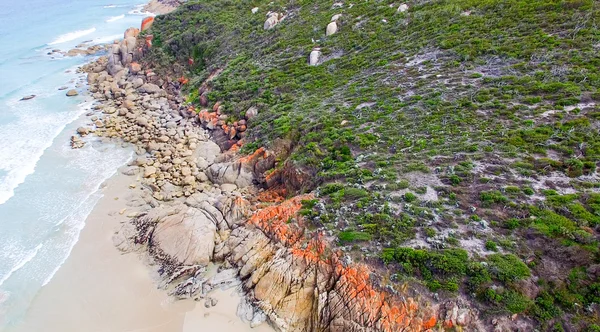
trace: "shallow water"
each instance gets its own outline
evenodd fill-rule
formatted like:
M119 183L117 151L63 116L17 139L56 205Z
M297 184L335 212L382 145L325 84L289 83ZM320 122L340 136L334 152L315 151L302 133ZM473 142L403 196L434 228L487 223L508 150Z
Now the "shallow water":
M100 197L97 191L103 181L109 177L133 155L131 150L104 144L89 143L81 150L71 150L68 140L77 127L86 123L82 116L89 112L91 105L83 96L68 98L58 88L63 86L83 92L86 85L76 86L78 82L84 82L84 78L75 74L75 68L93 58L80 56L71 58L46 54L53 49L68 50L81 42L106 43L121 37L124 30L131 26L138 27L145 14L140 11L145 1L120 0L100 1L31 0L27 1L4 1L0 13L0 119L0 330L20 319L41 287L48 282L69 254L79 235L86 217ZM21 97L33 94L37 96L32 100L20 101Z

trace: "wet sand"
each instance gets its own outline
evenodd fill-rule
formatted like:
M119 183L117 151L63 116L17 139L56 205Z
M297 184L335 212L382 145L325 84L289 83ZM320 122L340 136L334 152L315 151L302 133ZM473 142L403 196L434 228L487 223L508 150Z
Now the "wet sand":
M127 197L138 189L130 189L129 185L136 182L136 177L119 174L109 179L102 188L103 196L87 219L78 242L68 258L49 283L40 290L20 325L8 331L82 332L117 332L134 331L138 332L247 331L274 331L266 323L256 328L252 328L235 315L240 298L234 288L226 291L216 290L209 295L218 300L217 305L208 309L204 307L204 303L187 300L177 301L167 295L165 290L157 289L156 276L152 275L152 269L144 263L137 253L122 254L113 244L112 235L134 210L127 208Z

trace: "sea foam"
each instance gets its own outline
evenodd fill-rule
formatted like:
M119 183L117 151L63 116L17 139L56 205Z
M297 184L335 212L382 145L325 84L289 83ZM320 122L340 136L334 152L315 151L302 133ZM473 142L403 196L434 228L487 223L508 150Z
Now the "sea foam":
M60 44L75 40L79 38L92 33L96 31L95 27L85 30L79 30L71 32L61 35L47 45L53 45Z
M112 22L125 18L125 16L123 13L122 15L110 17L105 21L109 23Z
M122 34L117 34L108 36L104 36L96 38L92 41L96 44L100 44L111 43L116 40L120 40L123 38L123 34L121 33Z
M151 16L153 17L157 15L155 14L147 11L143 11L143 9L145 6L145 4L135 6L135 9L132 10L127 13L131 15L136 15Z
M0 279L0 286L17 271L23 267L35 257L39 251L43 246L43 244L39 244L37 247L30 251L25 254L12 268L7 274Z
M14 195L14 190L25 181L26 177L34 172L36 165L46 149L50 147L54 139L63 131L66 126L75 120L89 108L89 102L73 111L59 114L40 114L32 109L23 109L23 106L18 106L14 103L8 103L8 112L12 111L18 117L16 121L0 126L0 139L3 143L0 147L0 170L4 171L5 175L0 177L0 205L4 203ZM23 128L29 128L27 130L37 135L22 136Z

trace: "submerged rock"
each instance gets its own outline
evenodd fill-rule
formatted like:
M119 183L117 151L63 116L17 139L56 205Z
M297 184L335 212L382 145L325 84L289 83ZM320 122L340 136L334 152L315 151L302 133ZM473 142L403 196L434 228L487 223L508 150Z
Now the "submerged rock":
M36 95L27 95L29 96L25 96L20 99L22 101L30 100L36 97Z

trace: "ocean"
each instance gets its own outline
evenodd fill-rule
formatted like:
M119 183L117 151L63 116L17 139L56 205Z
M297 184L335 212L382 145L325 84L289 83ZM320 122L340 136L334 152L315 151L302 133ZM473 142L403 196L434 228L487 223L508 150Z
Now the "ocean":
M89 214L101 195L98 191L102 183L131 158L134 151L112 144L102 144L93 138L87 138L85 148L72 150L68 141L78 127L86 124L85 114L91 111L91 99L81 94L86 89L84 76L76 74L77 67L91 60L92 56L65 57L47 54L54 49L66 51L85 41L95 44L106 43L121 38L126 27L139 27L142 18L148 14L141 11L145 1L121 0L98 1L40 0L10 1L2 0L0 15L0 331L14 325L24 316L30 303L42 287L47 284L69 255ZM63 86L80 91L79 97L65 97L65 91L57 90ZM19 101L23 96L36 95L33 100Z

